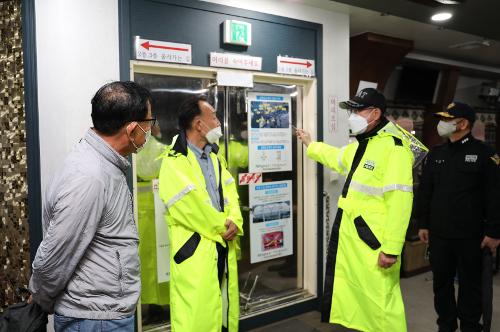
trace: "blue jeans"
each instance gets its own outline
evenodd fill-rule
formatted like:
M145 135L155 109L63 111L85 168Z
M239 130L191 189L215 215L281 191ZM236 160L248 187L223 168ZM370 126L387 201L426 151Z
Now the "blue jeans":
M135 318L134 316L122 319L110 320L95 320L75 318L54 314L54 326L55 332L109 332L113 331L118 332L134 332Z

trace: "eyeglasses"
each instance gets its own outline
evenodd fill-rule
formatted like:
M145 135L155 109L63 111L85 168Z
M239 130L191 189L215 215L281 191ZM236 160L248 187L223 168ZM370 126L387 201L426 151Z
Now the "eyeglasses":
M154 116L153 118L147 119L142 119L132 120L128 122L148 122L152 123L150 125L152 128L156 123L157 120Z
M372 107L366 107L368 108L358 109L348 109L347 112L349 116L353 114L360 114L358 113L362 112L366 110L372 110L376 108Z

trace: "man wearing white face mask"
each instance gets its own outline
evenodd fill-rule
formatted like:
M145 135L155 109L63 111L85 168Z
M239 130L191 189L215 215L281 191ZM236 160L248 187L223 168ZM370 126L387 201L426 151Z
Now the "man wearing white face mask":
M141 288L138 249L138 236L134 218L132 197L126 181L126 173L130 165L126 157L138 151L145 143L149 132L155 121L151 113L151 96L148 90L133 82L112 82L100 88L91 101L93 125L66 158L46 189L43 205L43 218L44 238L38 249L34 261L29 288L32 294L30 300L38 304L48 313L54 313L54 331L134 331L134 315Z
M171 327L173 332L223 331L238 332L239 310L239 299L236 248L235 239L243 234L242 219L239 206L236 184L226 167L226 163L219 153L218 141L222 136L221 126L214 109L203 96L195 96L186 100L179 108L179 123L180 131L164 154L159 177L160 185L159 194L166 206L165 218L168 224L170 243L170 272Z
M481 286L482 256L481 247L486 255L494 254L500 242L500 178L499 157L492 148L472 137L471 130L476 116L474 110L465 103L453 102L444 111L436 114L440 120L436 129L441 137L447 138L447 142L434 148L426 158L417 198L417 212L419 219L419 235L422 241L430 244L430 260L433 273L434 305L438 316L437 323L441 332L455 331L458 327L457 319L459 319L461 331L472 332L483 330L479 322L482 312ZM459 286L458 299L455 298L454 280L458 271Z
M384 113L386 106L384 96L375 89L368 88L361 91L349 101L340 103L340 107L350 111L349 128L358 141L341 148L334 147L320 142L313 142L308 134L301 129L297 129L297 135L307 147L307 155L327 167L347 176L338 205L339 206L329 242L326 267L324 292L322 306L322 321L340 324L357 330L376 332L396 331L401 332L406 331L405 313L399 283L400 257L411 213L413 193L412 165L422 159L426 149L411 135L385 118Z

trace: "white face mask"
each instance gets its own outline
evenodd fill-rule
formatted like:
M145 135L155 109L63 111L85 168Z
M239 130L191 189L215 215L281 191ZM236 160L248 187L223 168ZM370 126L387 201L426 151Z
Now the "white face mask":
M146 131L138 124L136 125L144 132L145 136L145 141L141 146L137 146L134 141L131 141L133 145L136 150L135 153L138 153L144 148L151 136L151 129L147 131Z
M209 130L206 134L205 137L210 144L213 144L218 142L218 141L223 135L222 131L221 126L219 126ZM204 125L208 127L207 125L203 123Z
M369 124L367 120L362 116L358 114L354 113L353 113L348 117L348 122L349 128L352 134L355 135L361 134L365 132ZM372 109L372 111L369 115L374 111Z
M450 137L456 130L457 125L455 122L449 121L448 122L446 121L440 120L437 126L437 128L438 134L442 137Z

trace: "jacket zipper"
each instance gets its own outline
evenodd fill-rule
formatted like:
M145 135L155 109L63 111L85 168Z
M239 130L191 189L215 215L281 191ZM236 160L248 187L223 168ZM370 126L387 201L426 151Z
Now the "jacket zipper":
M118 266L118 276L119 292L119 296L123 296L122 278L122 267L120 258L120 254L119 251L116 251L116 255Z

